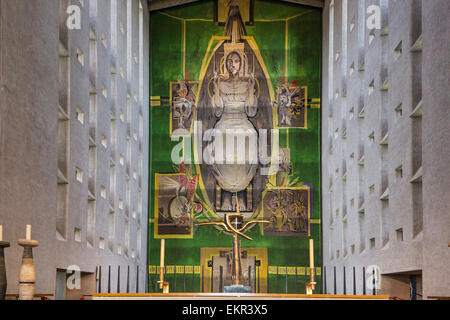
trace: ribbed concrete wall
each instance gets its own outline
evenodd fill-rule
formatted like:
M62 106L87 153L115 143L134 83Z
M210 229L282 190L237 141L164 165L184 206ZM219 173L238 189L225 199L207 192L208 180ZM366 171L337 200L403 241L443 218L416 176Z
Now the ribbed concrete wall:
M423 262L424 292L429 295L438 296L450 296L450 250L448 246L450 237L450 176L449 164L450 156L450 115L449 111L450 101L450 56L449 52L450 42L450 20L448 16L450 9L450 2L444 0L436 1L423 1L423 37L424 41L423 60L423 104L429 108L424 107L423 116L423 155L424 175L423 179L424 215L423 225L424 229L424 238L423 243L424 253Z
M449 210L448 183L450 171L443 168L450 158L446 145L450 124L449 117L444 111L448 106L449 56L448 23L448 1L396 0L336 0L326 2L323 19L324 26L323 111L323 203L324 265L327 270L327 293L333 293L336 284L336 293L353 293L353 266L356 272L356 293L363 294L363 267L378 265L382 276L380 292L389 294L388 284L383 288L383 280L394 274L423 274L423 297L449 295L448 271L449 255ZM380 29L372 30L367 27L367 8L373 4L380 8L381 20ZM373 292L366 286L366 293Z
M111 291L116 293L119 265L121 292L126 292L128 267L130 292L136 292L137 272L139 266L139 292L145 292L148 185L148 67L148 36L149 16L146 1L132 0L41 0L33 1L20 0L16 1L1 1L1 36L0 59L1 63L0 130L0 222L4 227L4 239L12 242L12 247L6 250L8 293L16 293L22 250L17 244L17 239L25 236L25 224L33 224L33 238L41 243L34 252L37 276L36 293L56 293L56 269L66 269L72 265L80 266L82 272L94 273L98 265L102 267L102 292L107 290L109 265L111 269L110 282ZM69 5L77 5L81 10L81 30L68 30L66 26L68 15L66 11Z

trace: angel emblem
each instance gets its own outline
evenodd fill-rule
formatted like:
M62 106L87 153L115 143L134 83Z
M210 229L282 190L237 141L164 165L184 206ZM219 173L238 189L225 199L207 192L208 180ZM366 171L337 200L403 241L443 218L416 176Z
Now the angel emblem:
M279 85L277 87L275 100L271 102L273 106L278 106L280 112L281 118L280 125L292 126L292 120L294 116L300 114L301 110L301 100L299 104L299 99L295 99L295 96L300 92L300 88L296 87L292 92L286 85Z
M182 129L186 129L184 122L189 121L193 113L194 106L195 104L194 99L190 93L190 91L185 81L180 80L178 81L179 89L177 92L177 96L173 98L173 116L178 122L178 128Z
M176 196L171 199L169 203L169 216L164 217L169 220L178 227L189 227L191 222L191 214L194 207L193 199L198 183L199 179L198 175L191 178L184 175L185 167L183 162L180 166L180 173L184 174L180 176L175 180L169 180L165 183L163 187L170 189L175 189Z

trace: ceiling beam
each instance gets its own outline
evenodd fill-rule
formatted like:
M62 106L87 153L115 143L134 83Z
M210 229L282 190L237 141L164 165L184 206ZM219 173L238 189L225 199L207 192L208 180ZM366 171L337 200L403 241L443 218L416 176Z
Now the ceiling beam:
M149 11L155 11L168 8L186 4L199 1L200 0L152 0L154 1L149 1Z
M200 0L152 0L154 1L149 1L149 11L153 11L165 9L194 2L198 2ZM298 4L306 5L323 8L324 6L324 1L322 0L280 0L283 1Z
M281 0L281 1L293 3L305 5L322 8L324 7L324 1L322 0Z

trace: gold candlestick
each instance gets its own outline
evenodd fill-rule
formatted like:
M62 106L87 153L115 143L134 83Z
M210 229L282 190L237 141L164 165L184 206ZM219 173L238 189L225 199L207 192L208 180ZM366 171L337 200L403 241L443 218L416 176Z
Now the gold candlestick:
M24 248L23 257L19 275L19 300L33 300L34 296L36 277L32 248L39 246L39 242L35 240L31 240L31 225L27 225L26 239L19 239L18 244Z
M306 284L306 292L308 295L312 295L315 288L316 283L314 280L314 240L312 239L309 240L310 260L310 282Z
M240 255L239 244L238 235L234 233L233 238L233 250L234 258L233 256L234 268L233 272L234 276L234 285L240 285L241 270L240 269Z
M160 262L160 280L158 281L159 285L159 288L163 290L163 293L169 293L169 283L164 281L165 271L164 272L165 266L165 260L164 262L165 254L165 239L161 239L161 243Z

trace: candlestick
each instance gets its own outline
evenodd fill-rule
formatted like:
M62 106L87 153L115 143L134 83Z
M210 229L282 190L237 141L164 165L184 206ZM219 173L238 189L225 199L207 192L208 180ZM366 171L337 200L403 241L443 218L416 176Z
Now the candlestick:
M4 253L4 249L10 246L10 242L3 241L3 227L4 226L0 225L0 300L5 300L7 288L6 266Z
M19 300L33 300L34 296L36 277L32 248L39 246L39 242L35 240L31 240L31 225L27 225L26 230L26 239L19 239L18 244L24 248L23 256L19 276Z
M164 294L165 293L169 293L169 283L164 281L165 268L164 263L165 263L164 259L165 253L165 239L161 239L161 243L160 262L160 281L158 281L161 290L162 288Z
M31 225L26 225L26 240L31 240Z
M315 288L316 283L314 280L314 240L312 239L311 238L309 242L310 256L310 282L306 284L306 292L308 295L312 295Z

